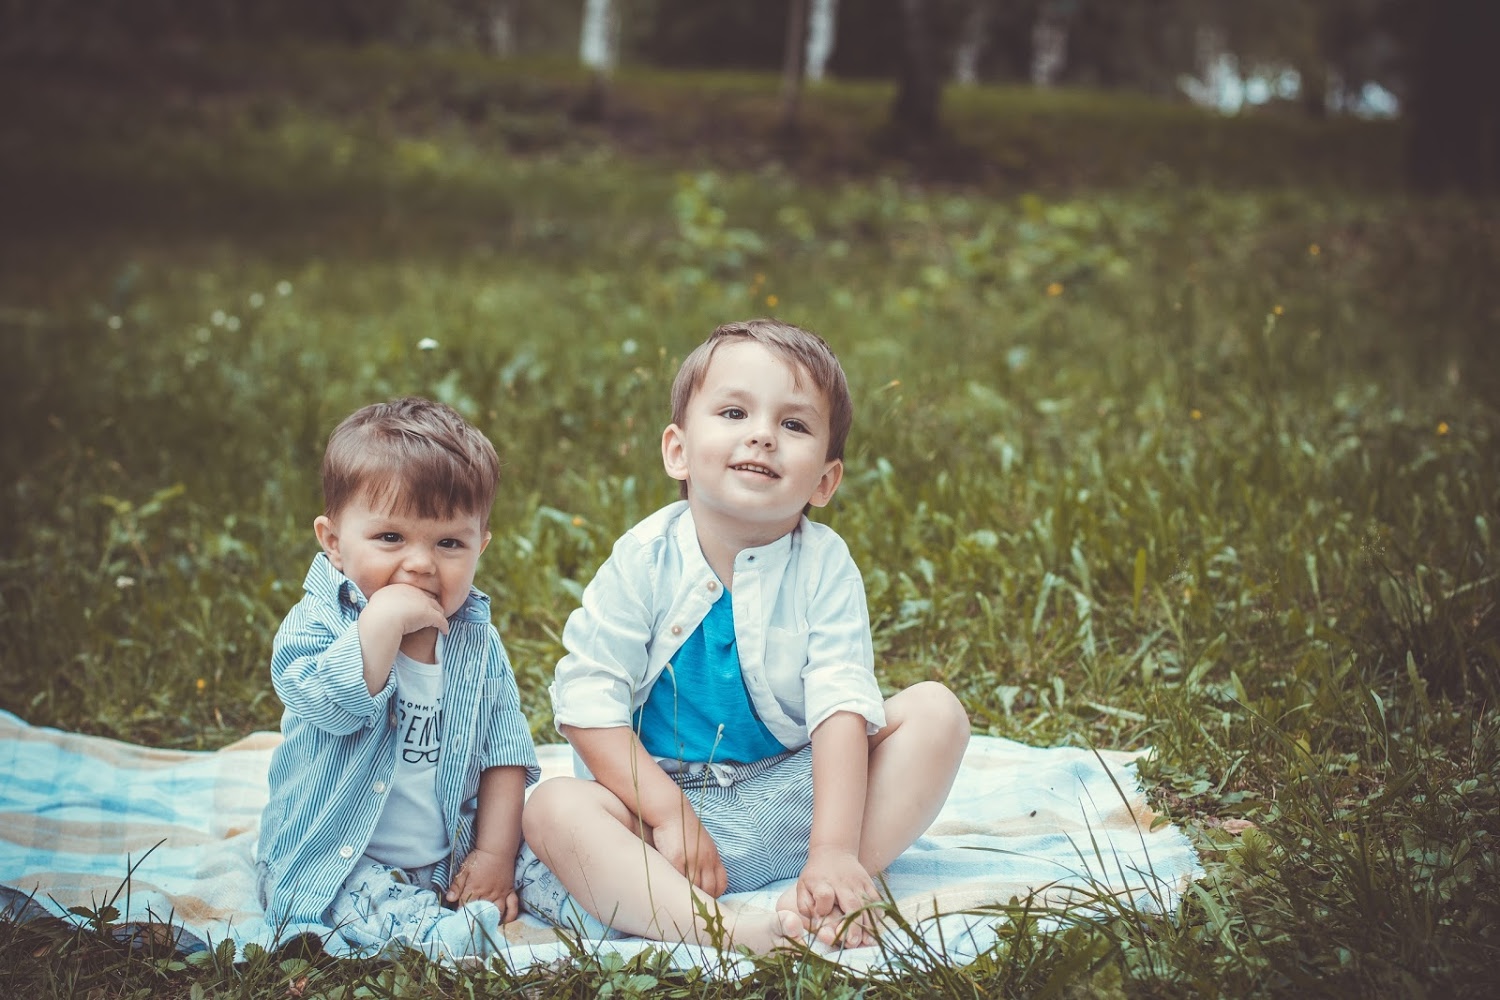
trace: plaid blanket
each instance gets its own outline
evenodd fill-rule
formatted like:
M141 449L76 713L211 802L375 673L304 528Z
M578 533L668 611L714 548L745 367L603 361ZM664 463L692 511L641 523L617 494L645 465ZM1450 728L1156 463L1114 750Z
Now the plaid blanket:
M255 899L253 862L257 820L267 796L266 772L278 734L260 732L213 752L163 750L29 725L0 711L0 915L19 920L50 914L70 921L110 923L118 933L168 933L183 952L215 946L226 939L272 948L292 929L269 926ZM1133 770L1140 752L1031 747L999 738L974 737L952 793L930 831L888 869L884 882L903 919L881 946L846 950L833 957L850 968L868 970L901 965L911 948L961 965L993 945L1004 903L1029 900L1054 910L1129 908L1152 912L1169 911L1201 870L1196 852L1179 828L1155 822ZM553 930L528 915L506 927L508 964L515 970L566 958L575 952ZM681 964L720 969L737 960L706 950L677 945L673 958ZM544 776L572 773L566 745L538 747ZM587 951L631 954L654 944L637 939L585 943ZM771 906L784 884L742 895ZM342 946L335 937L327 947L338 954Z

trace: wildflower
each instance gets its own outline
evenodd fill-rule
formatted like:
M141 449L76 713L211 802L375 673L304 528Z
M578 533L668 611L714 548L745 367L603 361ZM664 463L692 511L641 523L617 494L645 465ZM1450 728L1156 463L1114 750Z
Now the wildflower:
M114 582L117 589L123 590L131 588L136 584L136 580L130 576L122 574L116 577Z
M571 522L574 527L582 527L585 523L583 517L575 515Z
M120 330L123 325L123 321L121 317L117 315L111 315L107 321L107 326L112 330Z
M253 309L261 308L264 305L265 297L261 292L257 291L252 293L248 298L248 304Z
M1446 436L1449 432L1450 428L1448 423L1445 421L1440 421L1437 425L1436 430L1437 436Z
M1277 304L1273 306L1272 311L1274 315L1279 316L1283 315L1284 310L1282 305Z
M1058 282L1051 282L1046 288L1046 293L1048 297L1058 297L1064 292L1064 286Z
M277 282L276 287L277 294L282 297L287 297L292 293L293 287L290 281L284 279Z
M1316 242L1309 244L1308 251L1309 255L1315 257L1321 254L1321 247Z
M425 352L429 352L434 350L439 346L439 342L430 337L424 337L416 345L418 349Z
M203 692L206 688L206 680L201 677L196 679L195 686L199 692Z
M224 324L226 329L231 332L235 332L240 328L241 322L240 318L234 315L230 315L226 319Z
M632 356L637 353L639 348L637 342L633 339L627 339L621 343L621 353L625 356Z
M770 308L774 308L778 305L779 299L775 294L766 295L765 303Z
M1198 421L1202 419L1202 413L1200 409L1195 408L1190 411L1191 420Z
M211 315L210 320L211 324L215 326L224 326L227 318L226 314L223 310L215 309Z

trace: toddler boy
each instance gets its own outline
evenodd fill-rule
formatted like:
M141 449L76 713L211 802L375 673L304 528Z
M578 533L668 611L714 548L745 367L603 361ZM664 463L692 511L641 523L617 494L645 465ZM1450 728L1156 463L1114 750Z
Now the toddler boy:
M489 440L449 407L417 397L364 407L343 421L330 436L321 469L325 510L313 524L321 548L306 576L303 597L282 622L274 641L271 670L274 689L284 705L283 741L273 754L258 846L259 881L268 920L283 928L329 927L358 949L377 951L391 945L431 946L450 957L483 956L500 938L500 924L517 916L514 882L524 789L540 775L511 666L491 619L488 597L472 587L479 556L491 538L487 523L498 485L498 458Z

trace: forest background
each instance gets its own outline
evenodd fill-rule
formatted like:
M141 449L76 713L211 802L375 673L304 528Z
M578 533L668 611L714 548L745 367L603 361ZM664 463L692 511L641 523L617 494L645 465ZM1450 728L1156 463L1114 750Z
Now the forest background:
M993 953L963 969L911 955L911 976L868 981L815 961L765 959L749 980L714 980L667 968L658 954L515 974L249 950L182 956L116 944L112 903L83 915L85 926L0 923L0 993L17 996L871 995L1485 995L1500 949L1497 553L1492 528L1500 500L1500 213L1496 213L1499 5L1472 0L1115 0L324 1L7 0L0 12L0 670L0 706L31 722L157 745L210 749L279 722L266 655L311 553L318 458L329 427L368 400L419 391L455 404L494 438L507 467L482 568L538 740L555 739L545 695L562 622L619 531L674 495L655 450L675 361L719 321L770 312L820 331L839 349L859 397L847 482L823 517L847 538L866 575L883 685L939 678L961 694L977 731L1042 744L1155 749L1141 772L1156 807L1195 838L1208 873L1168 915L1101 906L1042 924L1020 899L992 908L1006 929ZM1193 103L1229 80L1264 98L1230 115Z

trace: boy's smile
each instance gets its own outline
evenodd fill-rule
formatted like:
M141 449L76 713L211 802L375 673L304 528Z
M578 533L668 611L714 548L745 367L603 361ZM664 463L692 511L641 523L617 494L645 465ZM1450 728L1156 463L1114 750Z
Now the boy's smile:
M689 484L689 499L701 532L712 532L745 548L767 543L793 529L807 505L824 506L842 479L842 461L827 457L830 435L827 401L804 372L769 348L750 340L720 346L714 353L703 382L690 401L682 425L671 424L663 434L663 460L668 474Z
M394 584L406 584L433 596L447 618L459 611L469 596L479 557L491 538L478 514L457 514L444 518L428 518L372 506L370 497L363 494L352 501L334 518L320 517L314 522L317 536L334 567L344 573L368 599L381 588Z

